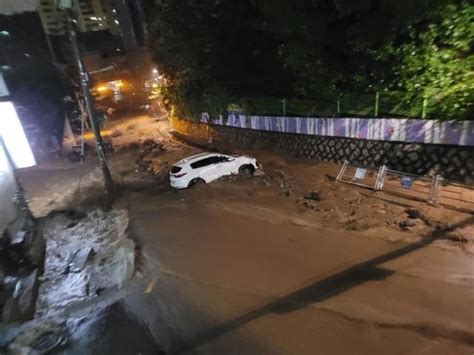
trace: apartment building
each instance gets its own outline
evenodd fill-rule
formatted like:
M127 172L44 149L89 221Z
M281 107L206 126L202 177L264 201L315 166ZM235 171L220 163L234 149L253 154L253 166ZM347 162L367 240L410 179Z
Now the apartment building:
M76 0L74 3L74 20L77 26L78 32L108 31L113 35L119 35L119 22L116 15L116 10L114 6L114 0ZM56 4L56 0L38 0L38 12L42 21L45 32L50 35L64 35L67 29L66 16L64 12L58 9Z

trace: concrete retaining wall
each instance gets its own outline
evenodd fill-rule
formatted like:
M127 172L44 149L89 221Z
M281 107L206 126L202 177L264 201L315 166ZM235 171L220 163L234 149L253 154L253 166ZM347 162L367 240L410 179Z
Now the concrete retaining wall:
M210 140L214 146L221 148L229 146L268 150L289 154L296 157L321 161L328 161L341 162L347 159L353 163L376 168L382 165L386 165L392 169L420 175L438 173L447 179L471 184L474 183L474 147L465 147L450 145L444 145L413 143L379 141L375 140L333 137L274 132L229 127L216 125L209 125L188 120L172 119L171 126L176 132L192 142L199 144L207 144Z

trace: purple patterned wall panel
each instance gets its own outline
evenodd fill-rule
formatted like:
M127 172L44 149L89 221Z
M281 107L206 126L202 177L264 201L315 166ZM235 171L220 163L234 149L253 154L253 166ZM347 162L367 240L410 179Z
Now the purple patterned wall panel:
M365 139L440 144L447 144L467 146L474 146L474 121L439 121L415 119L401 119L339 118L288 117L268 116L249 116L230 112L225 120L222 115L212 120L206 112L201 115L201 122L232 127L290 133L341 137Z
M416 142L423 143L425 134L424 133L424 121L422 120L407 120L405 126L405 141L412 142Z

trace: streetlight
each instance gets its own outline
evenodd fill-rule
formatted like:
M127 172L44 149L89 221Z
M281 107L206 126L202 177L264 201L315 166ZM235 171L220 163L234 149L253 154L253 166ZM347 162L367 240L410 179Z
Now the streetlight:
M91 127L93 131L96 143L96 150L103 175L106 192L106 207L110 208L115 196L114 185L108 165L103 142L96 119L92 98L90 92L90 85L89 75L86 71L80 54L75 27L72 14L73 0L57 0L57 6L67 14L67 27L74 58L79 74L82 94L83 94L86 111L90 120Z

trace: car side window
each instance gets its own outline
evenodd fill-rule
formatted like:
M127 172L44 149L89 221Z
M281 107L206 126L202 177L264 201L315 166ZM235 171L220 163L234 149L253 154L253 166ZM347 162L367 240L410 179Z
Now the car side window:
M225 156L219 156L215 157L215 163L219 163L228 162L229 160L229 158Z
M208 158L202 159L193 163L190 164L191 168L194 169L195 169L207 166L215 163L214 162L215 157L210 157Z

